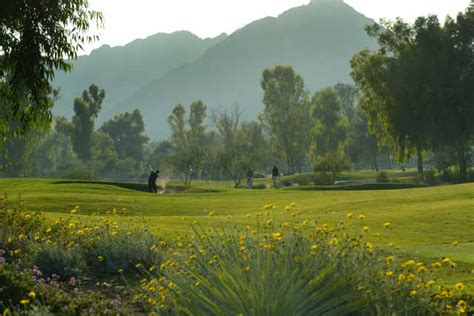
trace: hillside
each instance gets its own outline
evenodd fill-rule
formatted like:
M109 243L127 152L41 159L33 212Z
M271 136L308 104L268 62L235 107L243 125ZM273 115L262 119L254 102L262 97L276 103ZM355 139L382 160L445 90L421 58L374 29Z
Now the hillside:
M89 56L80 56L73 64L75 69L70 73L58 73L52 85L61 87L61 98L57 103L54 113L68 116L72 115L72 109L73 99L77 96L92 83L106 90L106 97L100 117L108 118L119 112L116 107L118 103L145 84L154 79L159 78L171 70L186 63L193 62L203 54L206 50L225 38L225 34L213 39L202 39L187 31L181 31L170 34L159 33L144 39L138 39L124 46L112 47L105 45L95 50Z
M278 64L291 64L304 77L307 89L313 92L320 88L340 82L351 82L349 61L353 54L365 47L374 47L375 43L364 32L363 27L374 22L339 0L314 0L311 4L291 9L275 18L269 17L253 22L222 40L217 42L193 62L168 64L168 72L160 76L161 71L154 72L155 76L142 75L150 80L140 85L132 80L122 81L123 86L118 94L108 88L118 78L122 78L127 72L119 74L115 71L101 75L98 70L99 79L90 73L91 80L106 88L109 97L104 115L110 116L114 113L138 108L144 112L148 134L153 139L159 139L167 136L169 132L166 120L173 106L179 102L187 104L200 98L208 105L210 110L240 104L246 118L253 118L263 109L262 94L259 81L263 69ZM136 66L137 73L151 71L154 66L148 65L142 66L138 60ZM95 54L83 59L83 63L91 64ZM75 91L80 92L85 84L80 84ZM104 48L102 55L107 55ZM121 59L114 54L114 58ZM89 70L95 68L90 65Z

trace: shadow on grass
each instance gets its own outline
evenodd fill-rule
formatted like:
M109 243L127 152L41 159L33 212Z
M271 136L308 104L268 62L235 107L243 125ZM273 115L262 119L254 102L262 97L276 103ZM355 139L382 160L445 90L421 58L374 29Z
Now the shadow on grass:
M284 189L299 190L305 190L309 191L313 190L318 191L347 190L391 190L400 189L423 188L429 185L419 184L397 183L364 183L362 184L341 185L311 186L302 186L296 187L298 186L287 187Z
M52 184L88 184L109 185L130 190L142 192L149 192L148 184L143 183L125 182L99 181L81 180L64 180L52 182ZM158 190L166 194L177 193L215 193L220 192L220 190L214 189L189 187L176 185L171 185L164 188L162 186L158 186Z

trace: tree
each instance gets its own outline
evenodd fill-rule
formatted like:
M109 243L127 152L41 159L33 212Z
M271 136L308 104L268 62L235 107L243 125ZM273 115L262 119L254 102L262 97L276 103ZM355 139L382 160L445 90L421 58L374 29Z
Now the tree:
M118 155L115 148L116 146L114 141L108 133L101 131L99 131L93 134L92 159L93 164L95 170L99 175L104 176L113 174L114 170L116 164L118 159Z
M219 140L217 152L217 161L224 177L233 179L235 188L239 186L249 167L254 170L262 166L263 158L267 150L262 128L260 124L256 122L240 122L240 112L237 107L231 112L225 111L213 119L218 132Z
M433 132L436 128L433 116L436 110L439 99L437 92L440 83L437 65L442 62L439 55L442 50L441 28L436 17L430 16L426 18L418 18L414 25L405 24L400 18L394 22L383 21L367 28L368 35L378 38L380 48L374 52L364 50L354 56L351 62L352 71L351 75L361 91L360 102L361 108L368 116L370 131L377 135L379 141L383 144L389 144L398 155L398 160L402 162L409 158L412 152L416 152L419 176L423 177L423 151L431 146Z
M100 111L102 102L105 97L105 92L102 88L100 91L96 85L92 84L88 90L84 90L81 97L77 97L74 101L74 111L75 113L72 120L73 129L72 130L72 137L74 149L80 159L85 162L91 160L92 141L94 130L95 119Z
M170 160L170 156L172 155L173 151L173 146L169 140L163 140L158 143L151 153L148 160L148 165L154 170L158 168L161 170L168 168Z
M104 123L100 129L103 132L107 133L111 138L115 146L115 150L117 153L119 159L124 159L129 157L133 158L136 162L143 162L145 159L145 148L149 139L145 134L145 128L142 114L137 108L131 113L121 113L117 115L111 120Z
M443 29L444 33L442 52L444 57L439 63L435 65L442 75L442 85L438 85L438 104L434 146L443 151L443 147L452 147L455 151L461 179L466 181L470 155L469 140L473 137L474 133L474 21L474 8L472 4L464 13L459 13L456 19L447 19Z
M206 134L206 126L204 122L206 115L206 106L200 101L190 104L190 112L188 120L184 119L186 111L183 105L179 104L175 106L168 120L172 132L171 139L171 143L173 146L173 153L170 158L170 163L175 172L182 178L186 186L191 185L192 180L196 178L201 171L202 165L206 155L205 147L207 139ZM186 124L188 127L186 130Z
M368 162L373 170L379 171L378 162L378 149L377 140L375 136L369 132L367 116L358 109L349 123L348 132L348 138L346 148L346 152L351 161L354 163L357 169L362 162Z
M315 123L312 133L313 138L311 148L314 171L326 173L331 173L331 181L334 182L337 173L347 168L347 158L345 155L345 148L348 129L348 122L344 115L342 102L335 88L326 88L316 92L312 100L313 109L311 114Z
M75 59L83 44L97 39L97 36L90 36L86 33L90 27L90 23L95 21L100 26L102 22L102 14L88 9L88 0L53 0L49 1L3 0L1 5L0 18L0 98L7 102L0 103L0 132L4 131L0 141L4 138L7 126L4 122L13 121L18 123L7 127L15 134L20 133L47 120L51 121L51 109L53 103L49 97L52 90L50 84L56 70L70 71L71 65L65 60Z
M310 138L307 131L310 129L311 122L309 116L309 108L308 95L304 88L304 82L301 76L295 73L291 66L278 65L271 69L267 69L263 71L261 82L261 86L264 91L264 95L263 102L265 107L264 112L261 117L262 121L269 130L273 143L278 150L283 152L287 163L288 171L291 173L302 171L303 162L310 144Z
M338 95L341 102L344 114L348 121L352 121L357 112L357 100L359 93L358 89L354 86L350 84L337 83L334 87Z

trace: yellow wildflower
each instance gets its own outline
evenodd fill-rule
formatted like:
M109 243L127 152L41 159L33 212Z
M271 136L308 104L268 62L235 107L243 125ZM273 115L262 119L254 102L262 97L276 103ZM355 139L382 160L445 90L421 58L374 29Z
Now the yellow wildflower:
M32 299L35 299L36 297L36 293L33 291L32 291L28 293L28 297Z
M435 269L440 269L441 267L441 263L440 262L436 262L432 264L432 267Z
M385 222L383 225L383 227L387 229L391 227L391 224L389 222Z
M99 262L103 262L104 261L104 257L102 256L98 256L97 259Z
M30 303L31 302L27 299L24 299L20 301L21 306L22 305L26 305Z
M455 287L456 289L461 291L464 290L465 287L463 283L459 282L455 284Z
M417 291L416 290L412 290L409 295L412 297L416 297L417 293Z
M459 301L458 301L457 305L458 307L463 309L467 309L467 305L466 301L462 300L461 300Z
M279 241L283 239L281 238L283 238L281 233L277 232L278 233L273 233L272 236L274 240Z
M399 283L400 283L406 280L406 278L404 274L399 274L399 275L397 279Z
M366 218L366 215L362 214L359 214L358 217L358 219L363 220Z

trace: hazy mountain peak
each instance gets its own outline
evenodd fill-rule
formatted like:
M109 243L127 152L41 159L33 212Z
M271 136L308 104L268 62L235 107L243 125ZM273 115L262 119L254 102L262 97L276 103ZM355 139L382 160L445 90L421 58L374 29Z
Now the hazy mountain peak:
M222 34L214 38L202 39L189 32L181 31L170 34L157 34L146 39L135 41L121 48L109 48L102 58L87 57L80 59L81 66L76 79L57 80L56 86L61 86L69 95L65 97L68 111L72 113L72 99L93 82L108 92L101 118L108 118L119 112L128 111L135 107L139 108L144 114L148 134L153 139L164 138L169 132L166 121L174 105L178 103L189 104L194 100L201 100L208 105L209 111L221 107L229 107L236 103L240 105L247 119L254 119L263 108L260 80L263 69L279 64L290 64L304 77L306 88L313 92L321 88L341 82L351 82L349 62L353 54L366 47L375 47L376 43L365 34L364 26L373 22L340 0L314 0L309 4L291 9L276 17L268 17L253 22L230 35ZM79 75L82 81L76 80Z

